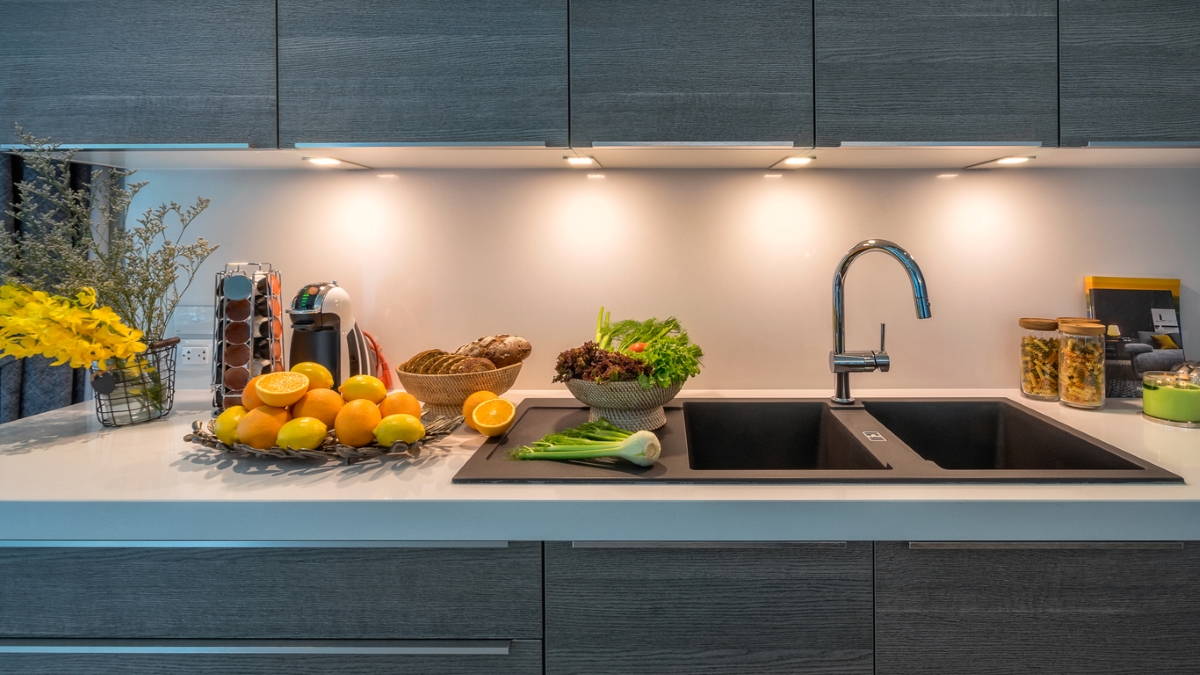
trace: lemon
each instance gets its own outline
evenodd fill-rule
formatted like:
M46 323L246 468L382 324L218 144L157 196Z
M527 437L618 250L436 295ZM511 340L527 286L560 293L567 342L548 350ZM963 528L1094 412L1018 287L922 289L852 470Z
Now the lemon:
M346 380L338 390L346 402L361 399L365 399L375 404L379 404L387 395L387 389L380 379L367 375L357 375Z
M377 443L382 446L388 447L399 440L411 444L425 436L425 428L419 419L412 415L406 414L396 414L385 417L375 428L374 435Z
M332 389L334 384L333 376L326 367L318 363L312 362L305 362L294 365L289 371L303 374L308 377L310 383L309 390L320 389Z
M284 424L279 430L276 441L277 446L293 450L305 449L309 450L318 448L326 438L327 430L326 425L318 419L310 417L298 417Z
M244 406L232 406L220 414L215 421L213 429L215 434L220 441L226 445L232 445L240 442L237 432L238 425L242 418L248 411Z

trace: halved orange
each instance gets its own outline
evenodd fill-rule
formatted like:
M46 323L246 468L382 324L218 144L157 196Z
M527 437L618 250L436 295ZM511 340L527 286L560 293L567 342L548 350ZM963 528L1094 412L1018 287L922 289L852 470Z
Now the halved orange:
M290 372L275 372L263 375L256 381L256 390L260 399L265 405L281 408L286 408L300 399L308 390L310 383L309 379L304 373Z
M485 401L498 398L497 395L489 391L477 391L469 396L464 403L462 409L462 414L468 427L475 429L474 423L472 417L474 409L481 403Z
M515 416L515 407L513 403L505 399L495 398L479 403L472 412L472 420L476 429L482 434L489 437L498 436L504 433L512 426Z

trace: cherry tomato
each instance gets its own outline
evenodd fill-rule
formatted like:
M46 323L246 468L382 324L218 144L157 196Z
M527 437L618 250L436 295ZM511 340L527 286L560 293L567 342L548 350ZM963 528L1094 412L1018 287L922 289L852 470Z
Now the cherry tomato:
M628 351L642 353L646 348L648 343L642 342L631 344Z

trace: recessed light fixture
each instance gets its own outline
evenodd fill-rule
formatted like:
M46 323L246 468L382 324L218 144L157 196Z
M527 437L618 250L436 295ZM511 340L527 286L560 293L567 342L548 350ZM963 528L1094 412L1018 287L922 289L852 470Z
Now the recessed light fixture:
M592 166L597 163L592 157L570 156L563 157L569 165L579 167Z
M592 173L594 174L589 174L588 173L587 178L592 179L604 179L606 175L602 174L596 174Z
M764 174L764 178L773 179L777 179L782 178L782 174Z
M943 173L945 174L941 174L937 175L937 178L953 178L958 176L960 174L954 173Z
M320 166L337 166L342 164L342 161L331 157L305 157L304 160L313 164Z
M1031 157L1013 156L1015 157L1006 157L996 160L996 164L1007 165L1011 165L1022 164L1030 161Z
M810 163L815 159L812 157L790 157L785 159L783 163L788 166L802 166Z
M1029 155L1027 156L1008 156L984 161L964 167L964 170L979 170L994 169L1000 167L1019 166L1036 159L1036 156Z
M388 179L392 179L399 178L397 174L386 173L388 174L378 174L377 177L379 178Z

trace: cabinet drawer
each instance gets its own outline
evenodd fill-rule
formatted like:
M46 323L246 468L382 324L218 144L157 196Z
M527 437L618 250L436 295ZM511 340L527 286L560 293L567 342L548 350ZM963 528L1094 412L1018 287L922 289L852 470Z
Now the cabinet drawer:
M958 675L962 673L1055 673L1061 675L1113 675L1193 673L1200 653L1193 635L1200 616L1197 593L1200 588L1200 557L1192 544L1121 542L928 544L879 542L876 549L876 659L878 675Z
M689 542L629 543L546 543L546 671L548 675L627 675L633 673L750 675L810 673L868 675L872 674L872 543L817 544L765 542L693 543Z
M541 542L514 542L505 547L439 547L435 545L359 548L258 547L254 548L0 548L0 638L380 639L501 638L541 638Z
M350 653L322 653L322 647L296 645L294 649L284 647L276 653L209 653L201 646L188 653L170 653L169 646L157 654L155 645L131 646L146 653L88 653L86 647L79 653L57 653L52 649L31 653L6 652L13 645L0 645L0 672L27 675L187 675L397 675L542 675L541 641L501 641L498 648L461 647L454 641L436 641L444 644L408 650L402 647L392 654ZM105 645L92 645L101 651ZM213 645L212 649L223 650L221 646Z

